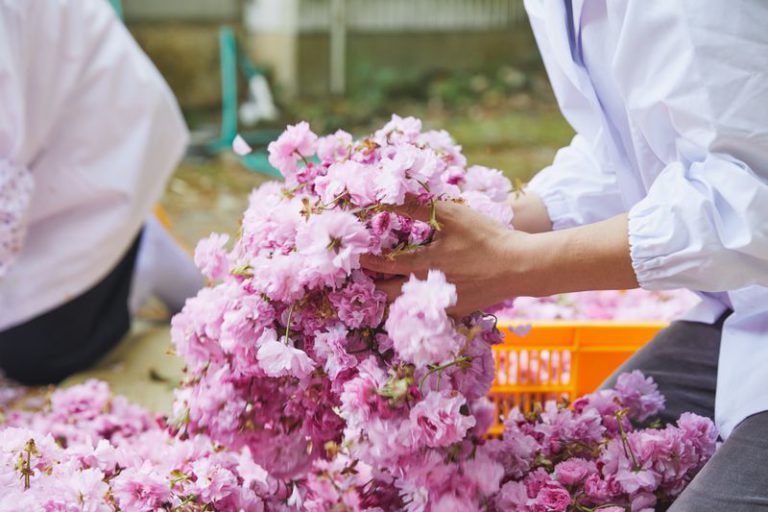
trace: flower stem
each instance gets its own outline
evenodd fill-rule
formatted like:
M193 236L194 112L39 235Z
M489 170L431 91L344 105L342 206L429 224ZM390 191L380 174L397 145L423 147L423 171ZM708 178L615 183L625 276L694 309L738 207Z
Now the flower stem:
M17 469L19 469L23 480L25 490L29 489L31 484L30 480L33 473L31 465L31 454L38 454L34 439L29 439L26 443L23 450L24 453L19 455L19 461L17 464Z
M301 154L298 150L294 150L294 153L298 155L301 159L305 165L305 166L309 166L309 163L305 156Z
M288 345L292 316L294 309L296 304L294 302L290 307L288 313L284 338L284 344Z
M441 231L441 226L437 218L437 209L436 202L433 198L430 201L430 216L429 225L436 231Z
M615 412L615 417L617 421L618 428L623 447L625 451L625 455L629 456L631 458L633 465L633 471L640 471L640 466L630 445L627 434L623 427L622 420L626 414L626 410L625 410Z
M429 376L437 372L441 372L446 369L452 366L462 364L471 361L471 358L465 356L461 356L452 361L443 364L435 367L430 368L428 372L420 379L418 387L420 392L422 391L423 384Z

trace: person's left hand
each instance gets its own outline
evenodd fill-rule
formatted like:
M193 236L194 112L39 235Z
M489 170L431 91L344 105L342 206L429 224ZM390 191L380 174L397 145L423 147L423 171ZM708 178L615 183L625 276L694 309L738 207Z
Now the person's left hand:
M439 270L445 274L448 281L457 287L458 304L448 312L453 315L462 316L500 302L515 294L511 284L515 259L513 249L527 234L511 230L492 219L462 204L452 202L438 201L436 205L436 218L441 228L435 232L432 242L418 249L392 257L367 255L361 258L361 264L365 269L397 276L392 278L378 281L377 286L386 293L390 302L400 295L402 285L411 274L423 280L430 269ZM424 222L430 221L430 206L418 204L414 201L393 210L398 213Z

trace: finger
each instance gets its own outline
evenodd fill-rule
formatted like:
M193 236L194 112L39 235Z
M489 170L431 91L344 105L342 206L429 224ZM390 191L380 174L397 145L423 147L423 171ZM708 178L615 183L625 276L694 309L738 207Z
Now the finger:
M390 274L396 274L393 270L393 261L384 256L380 256L369 254L364 254L360 256L360 264L363 269L379 273Z
M405 282L407 282L407 278L402 277L386 280L381 280L376 282L376 287L387 295L387 302L390 303L402 294L402 287Z
M380 256L375 256L369 254L361 255L360 260L361 266L365 269L388 274L404 275L417 274L429 268L435 252L439 247L437 240L429 245L406 251L393 252Z
M466 305L460 302L453 306L446 309L446 313L457 322L461 321L465 317L474 313L478 311L478 308L471 309Z
M406 196L404 204L400 205L393 205L390 210L401 215L424 222L430 222L433 213L431 205L422 203L419 199L412 195Z

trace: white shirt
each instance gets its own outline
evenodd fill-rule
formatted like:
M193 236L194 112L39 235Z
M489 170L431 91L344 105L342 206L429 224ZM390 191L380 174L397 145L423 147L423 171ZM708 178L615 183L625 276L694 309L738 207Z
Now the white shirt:
M91 287L110 271L135 238L143 221L147 218L186 146L187 132L175 99L160 75L116 17L106 0L0 0L0 329L13 326L61 304Z
M735 311L724 324L719 362L715 420L724 439L746 416L768 410L768 29L768 3L761 0L663 0L574 0L575 52L579 52L585 66L575 63L566 28L564 2L559 0L526 0L526 8L562 113L578 133L569 146L560 150L552 164L533 179L528 187L543 198L556 230L591 223L628 211L631 260L641 287L648 289L688 288L699 292L704 301L688 317L711 323L729 307Z

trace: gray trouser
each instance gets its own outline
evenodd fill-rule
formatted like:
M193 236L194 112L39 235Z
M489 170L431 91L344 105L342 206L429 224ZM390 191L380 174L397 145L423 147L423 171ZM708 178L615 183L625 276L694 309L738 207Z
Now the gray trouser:
M604 383L604 387L611 387L620 373L637 369L654 379L667 400L661 419L670 423L687 410L713 419L717 376L717 367L724 316L713 325L683 321L674 322L622 366ZM669 509L674 512L747 512L768 510L768 411L751 416L738 425L727 440Z

